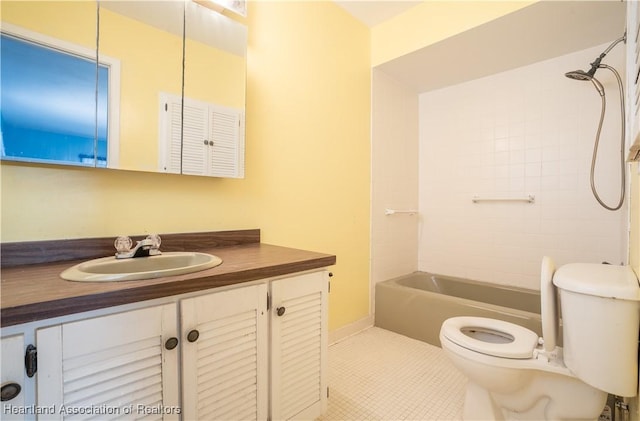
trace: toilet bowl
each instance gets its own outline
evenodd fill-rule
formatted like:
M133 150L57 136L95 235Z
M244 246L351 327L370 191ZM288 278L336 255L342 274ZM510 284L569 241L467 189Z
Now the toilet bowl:
M562 363L560 348L556 348L556 354L546 354L536 333L518 325L499 320L476 317L455 317L445 321L441 328L440 339L443 349L453 363L468 379L463 415L464 420L489 420L520 419L541 420L598 419L606 400L607 393L582 382Z
M603 409L608 393L624 396L635 396L637 390L638 352L637 332L640 327L639 311L640 289L637 278L629 267L586 264L565 265L556 271L551 259L544 257L541 274L541 299L543 338L526 328L509 322L479 317L453 317L443 323L440 332L440 340L445 353L453 363L468 378L463 413L463 419L502 420L559 420L598 419ZM559 322L557 301L558 291L562 300L564 352L556 343ZM620 345L603 351L607 344L616 343ZM621 328L612 333L613 324Z

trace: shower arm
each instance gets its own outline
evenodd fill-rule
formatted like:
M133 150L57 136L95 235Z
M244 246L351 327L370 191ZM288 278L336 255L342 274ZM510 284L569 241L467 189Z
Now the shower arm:
M625 42L626 43L627 36L626 31L625 32L622 37L621 37L613 42L612 43L608 48L604 50L603 54L608 54L617 44L621 42Z
M626 43L627 35L626 30L622 36L610 44L591 64L591 68L588 73L592 76L594 75L596 71L600 66L602 60L618 43L622 42Z

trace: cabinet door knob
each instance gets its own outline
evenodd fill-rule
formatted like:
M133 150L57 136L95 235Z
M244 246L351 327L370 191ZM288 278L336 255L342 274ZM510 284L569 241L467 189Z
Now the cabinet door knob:
M175 337L170 337L165 343L165 348L168 350L172 350L177 347L177 346L179 342L177 338Z
M195 330L191 330L187 335L187 339L188 341L193 343L194 342L199 338L199 331L194 329Z
M0 398L2 402L11 400L18 396L21 391L21 387L18 383L10 382L1 386L0 394Z
M286 308L284 307L278 307L276 310L277 315L279 316L283 316L285 314L286 310Z
M34 376L37 371L37 348L31 344L27 346L25 354L25 365L26 375L30 378Z

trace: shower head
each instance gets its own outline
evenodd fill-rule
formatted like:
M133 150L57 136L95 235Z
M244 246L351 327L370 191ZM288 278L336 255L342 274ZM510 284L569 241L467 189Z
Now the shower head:
M590 72L586 72L582 70L576 70L565 73L565 77L575 80L584 81L588 81L593 79L593 74L590 74Z
M626 42L626 31L623 36L616 40L603 51L594 61L595 62L590 63L591 67L588 71L578 70L572 71L565 73L566 77L574 80L587 81L592 81L598 90L600 90L601 85L594 76L599 67L604 67L600 65L602 60L614 46L621 42Z

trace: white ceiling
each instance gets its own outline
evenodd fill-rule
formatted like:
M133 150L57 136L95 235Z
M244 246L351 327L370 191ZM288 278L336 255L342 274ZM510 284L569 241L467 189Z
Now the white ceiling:
M380 65L376 67L417 92L424 92L490 75L595 46L612 42L622 36L625 30L626 3L618 0L595 1L555 0L538 2L512 13ZM384 16L390 17L417 3L389 1L347 1L348 7L355 7L350 12L363 21L374 22Z
M338 5L342 7L359 20L370 27L374 26L397 15L422 2L422 0L412 0L408 1L396 0L393 1L389 0L385 1L381 0L374 1L368 0L334 0Z

